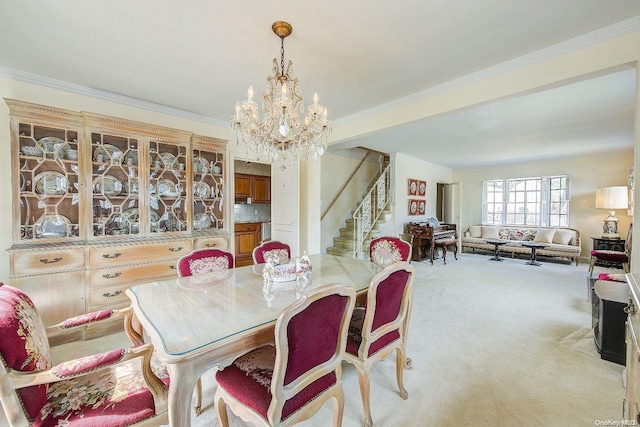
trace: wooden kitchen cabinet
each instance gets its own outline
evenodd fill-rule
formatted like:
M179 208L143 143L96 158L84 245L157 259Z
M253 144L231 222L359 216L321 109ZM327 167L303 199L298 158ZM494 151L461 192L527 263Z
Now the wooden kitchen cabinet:
M244 202L250 197L253 203L271 203L271 181L269 176L241 174L235 174L235 198L237 202Z
M260 244L261 238L261 223L235 223L235 246L236 250L235 257L235 264L237 267L249 265L253 264L252 252L254 248Z
M47 326L73 316L100 309L114 309L129 305L124 290L132 284L177 277L176 261L196 247L229 247L229 225L225 218L229 197L226 191L227 173L227 141L176 129L114 117L74 111L9 99L4 100L10 108L13 244L9 250L10 268L9 283L24 290L34 301ZM88 338L97 331L88 330L84 336Z
M253 179L254 184L253 186L254 190L253 203L271 203L271 182L270 177L266 176L254 176Z
M251 175L235 174L235 180L234 178L235 186L235 199L245 199L252 196L252 182Z

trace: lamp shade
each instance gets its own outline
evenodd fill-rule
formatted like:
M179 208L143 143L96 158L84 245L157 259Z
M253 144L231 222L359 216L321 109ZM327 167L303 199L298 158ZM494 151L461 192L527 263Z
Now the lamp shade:
M612 186L610 187L598 187L596 193L596 208L612 210L619 209L628 209L628 188L625 186Z

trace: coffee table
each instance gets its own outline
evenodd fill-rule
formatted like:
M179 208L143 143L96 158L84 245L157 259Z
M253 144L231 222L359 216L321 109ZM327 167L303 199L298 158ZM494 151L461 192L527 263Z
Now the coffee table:
M494 256L490 258L489 259L489 260L498 261L503 261L503 258L500 258L500 246L501 246L508 243L507 241L501 240L486 240L487 243L495 245L494 246Z
M536 253L537 249L542 249L549 245L544 243L534 242L521 242L522 246L529 247L531 250L531 254L530 261L525 262L525 264L536 266L541 266L542 264L536 260Z

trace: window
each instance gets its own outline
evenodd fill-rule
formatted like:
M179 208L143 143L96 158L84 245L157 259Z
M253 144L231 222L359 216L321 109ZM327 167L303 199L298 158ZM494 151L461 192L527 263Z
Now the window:
M561 176L521 178L513 179L484 181L483 192L483 223L498 225L521 225L569 227L570 189L570 177L566 175Z

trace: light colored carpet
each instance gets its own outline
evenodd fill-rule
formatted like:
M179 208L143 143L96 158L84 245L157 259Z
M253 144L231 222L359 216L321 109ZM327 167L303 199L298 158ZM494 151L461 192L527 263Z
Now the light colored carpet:
M491 426L593 426L604 420L620 420L624 393L622 378L623 366L602 360L595 349L591 329L591 307L587 299L587 267L543 261L543 267L524 265L525 259L508 259L499 263L488 260L489 254L465 254L456 261L451 257L446 266L439 259L433 267L427 262L414 263L416 270L413 313L408 344L408 353L413 362L413 369L405 371L405 386L409 393L409 400L402 400L397 391L394 356L375 365L371 373L372 414L375 426ZM343 426L348 427L362 426L362 407L355 368L344 363L343 382L346 398ZM192 418L192 426L218 426L217 417L213 407L214 371L209 371L203 376L205 410L201 416ZM301 426L327 426L331 424L331 404L326 404L317 416L305 422ZM55 351L60 359L69 351L78 352L77 347L62 346ZM95 350L100 343L85 343L82 352ZM232 426L245 425L230 412ZM1 419L0 426L7 426L6 420ZM115 339L122 340L123 335L116 335Z

